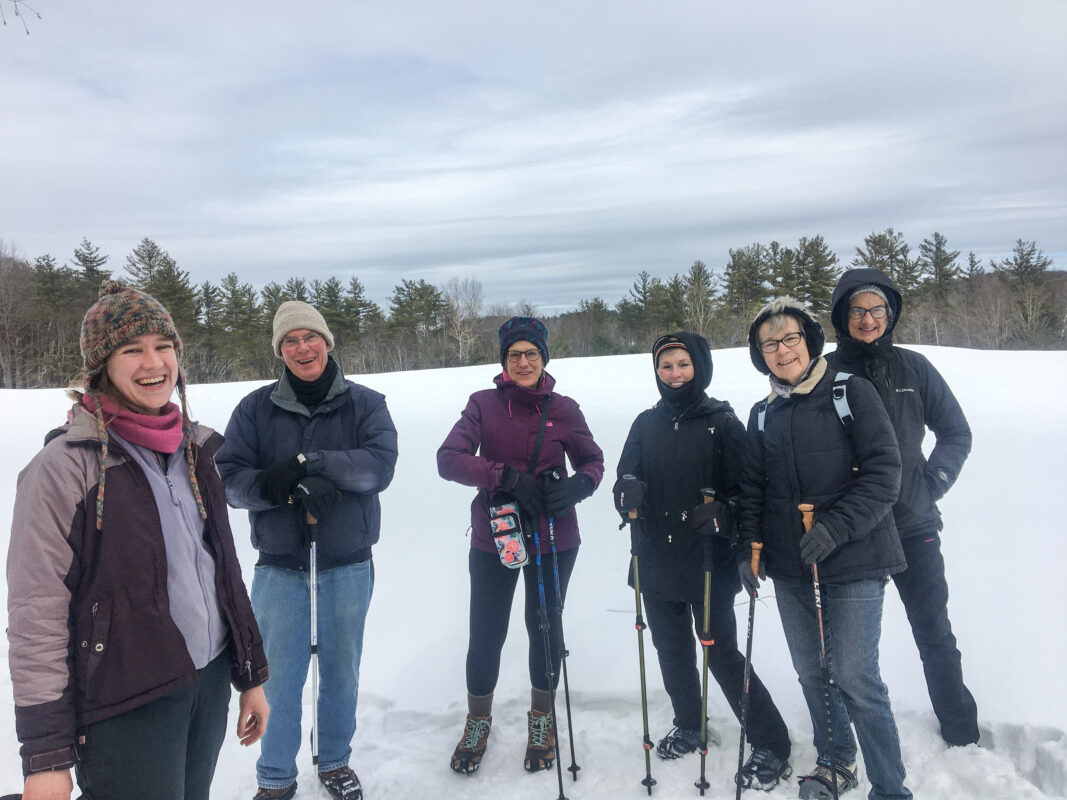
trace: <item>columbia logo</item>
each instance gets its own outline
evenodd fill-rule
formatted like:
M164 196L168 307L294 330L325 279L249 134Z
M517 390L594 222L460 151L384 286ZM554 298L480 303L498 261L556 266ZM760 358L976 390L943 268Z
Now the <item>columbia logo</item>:
M897 388L895 391L898 393L908 392L912 392L916 391L912 388Z

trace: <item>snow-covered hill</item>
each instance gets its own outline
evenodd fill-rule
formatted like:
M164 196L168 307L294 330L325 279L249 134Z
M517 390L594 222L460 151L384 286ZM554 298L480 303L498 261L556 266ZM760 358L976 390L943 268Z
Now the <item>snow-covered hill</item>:
M1058 613L1067 545L1061 510L1067 419L1053 400L1067 393L1067 352L990 352L916 347L931 358L953 387L974 429L974 448L958 483L941 504L953 623L964 657L965 677L979 704L983 748L947 749L938 734L917 655L901 604L889 589L882 638L882 669L898 717L910 789L922 800L1067 797L1067 629ZM466 531L471 490L439 479L434 454L472 391L489 386L496 367L482 367L361 376L355 379L385 393L400 435L401 454L394 483L383 495L383 536L375 552L377 583L366 632L359 719L353 762L370 800L450 797L546 799L559 796L554 772L529 776L522 768L528 688L524 628L516 612L506 648L489 750L478 774L458 777L447 766L465 714L464 666L467 616ZM565 623L579 779L564 786L570 799L647 796L639 782L644 774L633 597L624 580L630 551L608 496L610 482L579 507L583 543L568 599ZM559 390L579 401L612 473L633 416L657 399L647 355L551 361ZM40 445L45 431L63 421L68 402L60 390L0 391L0 539L6 541L17 474ZM768 584L757 610L754 662L790 725L798 773L814 763L809 724ZM733 403L742 418L767 388L743 349L716 351L712 394ZM738 727L721 696L711 693L711 716L724 741L708 755L712 800L732 798ZM230 739L223 751L212 797L247 800L255 793L255 748L245 751ZM191 386L193 416L220 430L252 383ZM21 786L8 676L0 672L0 794ZM654 758L655 798L696 797L697 758L667 763ZM663 736L672 716L647 637L651 735ZM230 512L248 583L255 559L244 512ZM301 797L313 797L309 755L301 753ZM792 780L769 797L796 797Z

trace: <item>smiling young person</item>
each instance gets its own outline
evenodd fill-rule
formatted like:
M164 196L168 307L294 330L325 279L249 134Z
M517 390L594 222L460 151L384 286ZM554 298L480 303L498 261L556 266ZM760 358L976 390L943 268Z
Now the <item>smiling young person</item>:
M499 330L501 372L494 378L495 388L475 391L436 455L441 477L479 490L472 501L469 564L470 594L470 627L466 666L468 711L463 733L450 759L451 768L457 773L472 774L479 768L491 731L493 698L519 572L523 574L531 699L524 766L530 773L551 768L555 758L555 721L550 710L560 671L562 639L560 618L549 614L551 659L547 658L539 624L539 593L533 556L518 570L504 565L491 532L490 510L504 493L521 507L526 549L533 553L533 531L538 530L541 554L550 553L549 521L551 517L558 555L560 599L549 567L545 567L544 594L547 609L561 609L580 543L575 505L591 495L603 477L603 453L595 442L577 402L555 391L556 380L544 370L549 360L548 331L539 319L517 316L506 321ZM545 473L553 473L560 478L545 481ZM568 459L574 472L566 474Z
M875 268L845 271L834 290L831 316L839 345L829 359L834 368L864 376L873 382L893 423L901 453L902 465L901 492L893 511L909 568L893 577L905 609L922 662L931 702L941 727L941 735L948 745L963 746L979 741L976 702L962 679L962 658L948 615L948 589L940 538L943 522L936 504L954 483L971 449L971 432L961 407L943 377L923 354L894 345L893 333L902 310L902 297L891 280ZM928 459L921 450L927 428L935 435L935 444Z
M8 559L10 662L27 800L70 798L72 766L84 796L117 800L151 797L207 798L225 730L231 683L242 692L237 732L242 744L252 744L263 734L269 713L261 685L267 678L267 665L233 543L222 485L212 459L222 437L188 418L180 359L182 343L166 309L149 295L109 280L83 320L81 338L85 382L66 425L47 434L45 447L19 476ZM169 400L177 388L181 406Z
M763 542L762 560L772 580L786 641L811 716L817 760L814 770L801 778L800 797L830 797L835 771L840 791L856 787L857 738L871 786L870 800L903 800L909 797L898 734L886 686L880 678L878 652L886 578L904 570L905 561L891 511L900 487L900 455L892 426L872 383L857 375L847 379L846 390L852 417L851 430L847 432L833 404L834 373L821 355L825 337L819 324L799 302L786 296L774 299L757 314L749 330L750 357L755 368L770 378L771 394L751 409L748 425L748 441L742 477L742 546L737 559L742 582L750 593L759 582L749 566L751 542ZM824 629L816 612L812 565L817 565L832 681L827 696L820 669L820 631ZM814 504L815 526L806 533L798 504Z
M736 716L740 717L744 678L744 658L738 649L734 602L741 586L733 555L736 515L726 511L738 500L746 432L728 403L708 396L713 367L708 342L696 333L680 332L660 336L652 347L652 363L660 401L635 418L619 459L614 490L616 508L624 518L634 508L641 514L640 534L634 536L633 549L639 560L641 592L666 691L672 701L674 727L658 743L660 758L673 759L696 751L702 742L701 674L697 663L694 634L703 635L705 568L710 568L709 636L715 643L708 651L708 667ZM790 773L790 742L787 728L768 691L753 671L750 684L751 701L745 728L753 753L738 777L744 787L769 790ZM702 489L713 489L717 501L705 504Z

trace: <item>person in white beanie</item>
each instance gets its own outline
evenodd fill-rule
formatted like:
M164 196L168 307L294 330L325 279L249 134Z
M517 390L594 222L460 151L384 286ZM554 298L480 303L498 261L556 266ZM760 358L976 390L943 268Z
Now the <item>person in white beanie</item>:
M296 759L301 743L301 698L310 663L309 548L305 540L307 513L317 519L318 613L318 666L322 677L318 702L318 779L336 800L361 800L360 780L349 764L354 733L364 625L375 582L371 548L380 538L380 494L391 482L397 457L397 435L383 395L346 379L331 353L335 338L320 313L304 301L283 302L273 320L272 349L285 365L280 379L245 396L232 414L217 461L230 505L249 510L252 542L259 554L252 586L252 603L263 637L272 679L265 688L273 717L257 763L257 800L287 800L296 794Z

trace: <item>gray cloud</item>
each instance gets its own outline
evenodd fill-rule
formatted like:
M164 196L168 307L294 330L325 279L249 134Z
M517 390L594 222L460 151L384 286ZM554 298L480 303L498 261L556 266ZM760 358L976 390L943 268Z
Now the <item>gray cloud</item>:
M1064 267L1067 113L1061 77L1067 66L1060 35L1067 21L1063 2L892 3L878 9L845 2L798 4L785 0L738 7L705 3L526 4L397 2L387 6L336 0L302 7L242 0L209 9L125 2L45 6L29 37L0 30L0 177L0 236L31 257L47 252L64 261L84 235L107 251L116 270L144 235L153 238L200 282L233 271L256 285L294 275L359 277L380 303L402 277L442 283L454 275L478 278L489 302L527 300L546 311L563 310L594 294L616 302L641 269L666 278L699 259L720 268L732 247L821 234L846 262L865 234L893 225L913 244L940 229L954 248L1002 258L1018 237L1034 240Z

